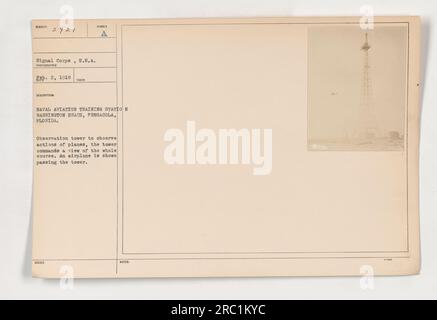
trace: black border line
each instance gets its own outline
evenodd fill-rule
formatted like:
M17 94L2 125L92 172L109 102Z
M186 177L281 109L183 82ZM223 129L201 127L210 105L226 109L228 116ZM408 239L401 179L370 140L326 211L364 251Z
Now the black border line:
M119 219L119 146L118 135L119 127L118 123L119 121L118 88L118 35L117 28L118 24L115 24L116 46L116 60L115 58L116 66L116 105L117 109L116 124L117 147L116 170L116 198L117 196L116 203L116 254L115 271L118 275L118 262L119 250L118 246L119 228L118 217Z
M300 23L286 22L253 22L231 23L179 23L174 24L170 23L166 24L159 23L145 24L120 24L121 34L121 64L122 86L121 90L122 100L122 119L121 123L122 129L122 211L122 223L121 232L122 248L121 255L178 255L217 254L276 254L280 253L287 254L324 254L347 253L355 254L370 253L409 253L409 242L408 209L408 143L406 145L406 150L407 190L407 251L365 251L343 252L202 252L180 253L129 253L124 251L124 173L124 141L123 136L124 116L124 108L123 71L124 67L123 50L123 27L128 27L132 26L136 27L163 26L202 26L251 25L341 25L360 25L360 22L321 22L312 23L304 22ZM409 77L410 41L409 37L410 31L409 26L409 22L374 22L374 24L407 24L407 75L407 80L406 87L407 95L405 115L407 124L405 138L408 142L408 105ZM156 260L174 260L197 259L225 259L223 258L184 258L153 258ZM225 258L228 259L274 259L274 257L240 257L238 258ZM403 257L347 257L350 258L405 258ZM332 259L338 257L311 257L314 259ZM279 257L282 259L297 259L298 257ZM139 260L137 259L125 258L128 260ZM307 260L309 257L299 257ZM332 152L338 152L334 150Z
M359 257L345 256L336 256L334 257L198 257L176 258L172 257L166 258L135 258L117 259L123 261L147 261L176 260L300 260L309 259L313 260L330 259L409 259L409 256L389 257L385 257L363 256ZM79 258L75 259L31 259L36 265L39 262L51 262L74 261L116 261L116 259L110 259L98 258L94 259L90 258Z

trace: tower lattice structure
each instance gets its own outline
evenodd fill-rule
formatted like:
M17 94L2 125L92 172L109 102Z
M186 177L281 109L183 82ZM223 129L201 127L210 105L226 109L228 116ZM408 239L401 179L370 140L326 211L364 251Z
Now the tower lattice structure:
M371 70L370 60L369 53L372 47L369 43L368 32L365 32L365 39L364 43L361 47L361 51L363 52L363 59L361 85L360 108L358 123L358 137L362 139L373 139L379 136L380 134L377 122L374 108L372 87Z

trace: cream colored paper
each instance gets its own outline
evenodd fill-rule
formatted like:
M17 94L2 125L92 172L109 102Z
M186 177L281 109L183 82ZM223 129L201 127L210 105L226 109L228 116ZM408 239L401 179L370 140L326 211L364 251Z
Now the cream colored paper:
M139 20L76 20L70 25L54 20L32 20L34 139L33 251L33 275L39 277L166 277L269 276L398 275L416 274L420 269L418 185L420 20L416 17L376 17L373 30L362 30L360 17L284 18ZM224 129L272 131L271 171L255 174L254 158L234 163L198 163L195 153L201 142L195 142L193 153L188 145L191 133L212 132L218 135ZM183 163L172 165L165 160L166 132L173 129L182 131L186 143Z

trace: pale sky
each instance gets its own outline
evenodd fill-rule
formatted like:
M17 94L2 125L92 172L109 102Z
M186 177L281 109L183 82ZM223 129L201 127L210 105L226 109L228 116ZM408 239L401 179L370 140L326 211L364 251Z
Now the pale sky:
M361 48L365 39L364 31L357 26L322 26L310 27L308 32L309 84L308 90L309 100L309 131L310 139L326 139L343 137L346 133L350 134L359 109L364 57ZM403 134L404 120L406 101L405 91L406 87L406 67L408 38L407 25L376 25L374 30L369 30L370 58L370 74L372 86L374 108L378 126L382 134L386 135L388 131L397 131Z

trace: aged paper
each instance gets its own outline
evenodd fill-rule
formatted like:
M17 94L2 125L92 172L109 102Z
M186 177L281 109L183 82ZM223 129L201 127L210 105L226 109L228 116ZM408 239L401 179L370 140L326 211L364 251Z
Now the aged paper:
M34 143L33 247L33 275L39 277L63 277L66 272L75 277L164 277L398 275L416 274L420 269L418 186L420 18L416 17L377 17L371 27L364 28L360 17L301 18L283 18L136 20L32 20Z

